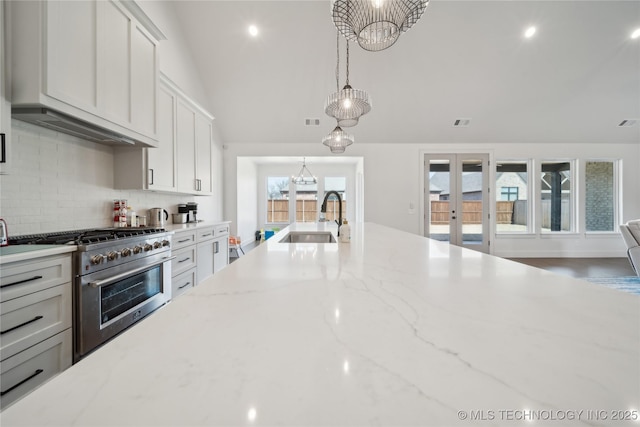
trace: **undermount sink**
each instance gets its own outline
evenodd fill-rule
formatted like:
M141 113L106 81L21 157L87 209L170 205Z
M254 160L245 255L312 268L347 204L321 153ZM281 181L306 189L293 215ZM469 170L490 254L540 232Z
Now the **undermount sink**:
M301 232L292 231L287 234L283 239L278 242L283 243L337 243L332 233L331 232L321 231L313 232L315 231L299 231Z

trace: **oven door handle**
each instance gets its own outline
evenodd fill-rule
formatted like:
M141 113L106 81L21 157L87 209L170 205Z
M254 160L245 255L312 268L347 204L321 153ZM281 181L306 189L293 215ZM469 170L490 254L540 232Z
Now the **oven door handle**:
M93 288L97 288L109 283L111 283L127 277L149 269L157 266L171 260L175 259L178 256L173 256L169 257L165 257L159 262L154 264L148 265L125 272L111 277L107 279L89 282L89 286Z

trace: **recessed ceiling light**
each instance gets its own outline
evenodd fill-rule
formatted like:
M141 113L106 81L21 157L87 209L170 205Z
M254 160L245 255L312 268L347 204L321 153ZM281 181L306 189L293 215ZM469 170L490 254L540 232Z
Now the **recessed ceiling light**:
M536 32L536 27L534 26L530 26L525 32L524 34L525 38L531 38Z
M640 28L639 28L635 30L634 30L631 36L632 39L636 39L640 38Z
M257 26L253 25L250 25L248 29L249 33L252 37L256 37L258 34L258 30Z

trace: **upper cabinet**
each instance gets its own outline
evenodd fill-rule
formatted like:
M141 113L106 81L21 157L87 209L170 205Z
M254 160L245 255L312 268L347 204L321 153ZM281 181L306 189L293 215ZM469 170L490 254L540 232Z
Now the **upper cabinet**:
M188 99L180 98L177 105L176 125L177 129L177 140L178 188L180 192L202 195L211 195L213 190L212 171L212 116Z
M0 174L4 174L8 172L11 164L10 156L11 152L11 115L10 117L11 110L7 92L9 81L9 73L7 73L7 63L6 34L8 21L5 17L5 6L6 2L2 1L0 4L0 22L1 26L0 31Z
M12 32L12 107L47 107L130 138L145 146L156 146L158 130L158 40L165 38L135 3L128 1L85 0L80 2L47 1L11 2Z
M118 148L114 153L114 183L116 189L139 189L198 195L211 195L213 191L213 164L214 160L213 143L213 117L192 100L165 76L161 74L158 95L158 146L154 148Z

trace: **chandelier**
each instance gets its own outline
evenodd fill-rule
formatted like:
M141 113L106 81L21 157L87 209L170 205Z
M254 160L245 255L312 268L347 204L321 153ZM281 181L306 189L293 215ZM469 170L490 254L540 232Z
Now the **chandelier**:
M337 154L345 152L346 147L354 143L354 137L351 135L344 132L338 124L330 134L324 137L322 142L326 146L330 148L331 153Z
M303 165L298 175L299 176L292 176L292 183L299 185L309 185L316 184L317 180L315 176L314 177L306 166L306 160L307 159L303 158ZM304 175L305 171L307 172L308 176Z
M349 83L349 43L347 40L346 53L346 80L345 85L342 90L339 90L339 33L337 33L337 54L336 81L337 91L329 95L325 103L325 113L330 116L335 118L338 122L338 127L351 127L357 124L361 116L367 113L371 110L371 102L369 96L366 91L352 88Z
M364 49L370 51L381 51L393 45L397 40L402 32L406 32L419 20L428 4L429 0L333 0L332 9L333 22L342 35L349 40L355 40Z

